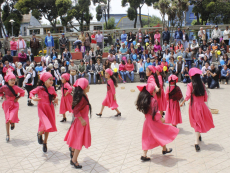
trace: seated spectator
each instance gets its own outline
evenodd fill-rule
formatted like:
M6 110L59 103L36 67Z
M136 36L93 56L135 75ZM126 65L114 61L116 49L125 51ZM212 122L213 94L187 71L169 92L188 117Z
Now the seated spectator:
M149 55L153 49L154 51L154 47L151 41L147 47L148 53Z
M140 60L138 59L142 57L138 57L135 52L135 50L132 50L134 51L130 54L130 58L134 66L134 70L136 73L137 69L137 62Z
M131 81L131 84L134 80L134 66L131 61L130 59L129 59L126 64L125 66L126 72L126 74Z
M204 59L202 65L202 67L205 66L206 62L210 63L210 62L207 57L208 56L204 55Z
M144 50L140 43L138 43L137 46L138 46L137 49L137 53L139 56L140 58Z
M102 57L103 53L99 46L97 46L96 55L96 59L98 60L99 58L102 63Z
M170 74L174 74L176 72L175 68L176 64L174 62L174 58L172 55L170 58L168 68L169 66L169 72Z
M20 53L18 55L18 61L22 63L23 66L25 64L27 59L27 55L25 53L23 49L22 49Z
M170 53L168 49L166 49L163 55L163 58L168 59L170 58Z
M5 66L4 65L2 72L4 77L7 73L8 69L11 69L12 71L12 73L15 69L11 66L10 66L8 61L6 61L4 62Z
M95 60L96 56L96 55L93 47L92 47L89 52L89 54L91 57L94 65L96 62L96 58Z
M221 49L220 48L219 44L218 44L216 39L214 39L212 44L211 45L211 53L214 54L215 54L216 58L217 62L218 60L218 58L217 51Z
M151 54L150 52L149 57L151 60L154 59L155 55L156 57L154 50L151 50Z
M117 53L117 52L115 48L114 49L114 45L111 45L111 49L109 49L109 54L115 55L114 56L118 62Z
M177 50L181 50L182 46L183 48L183 43L182 45L181 41L178 41L178 42L175 48L176 52Z
M199 54L198 60L196 62L196 67L200 69L201 71L203 62L204 54Z
M85 55L84 57L84 61L87 65L90 61L91 59L92 61L92 57L89 55L89 51L87 50Z
M161 47L160 43L156 40L155 43L154 47L154 51L155 53L159 51L160 50L161 51L162 50Z
M92 62L92 59L90 59L89 64L87 66L86 71L88 75L89 84L91 84L91 78L93 75L93 81L95 85L96 83L96 71L95 66Z
M171 48L170 53L170 57L173 57L175 60L177 57L177 56Z
M7 50L7 53L4 57L3 55L2 62L4 65L5 61L9 61L7 62L10 63L11 66L13 63L13 57L11 55L11 51L9 50Z
M122 60L119 66L119 72L122 78L124 84L125 82L126 84L126 73L125 62L126 61Z
M207 56L207 57L210 63L212 62L212 54L210 50L208 49L207 48L207 53L204 54Z
M147 61L146 61L144 70L146 71L146 68L150 65L152 65L151 61L150 63L150 58L147 58Z
M202 72L202 73L201 77L204 84L208 83L207 82L207 77L208 79L207 74L207 70L211 70L210 65L209 67L209 62L207 62L206 61L205 66L203 66L201 70Z
M188 68L191 69L192 67L192 60L193 62L191 52L189 52L189 48L187 48L186 51L185 51L183 56L186 63L187 66L188 64Z
M128 51L130 55L132 53L134 49L135 52L135 49L133 43L131 43L131 44Z
M115 45L114 43L114 48L115 48L117 52L119 52L121 45L119 42L119 39L117 39Z
M143 61L143 63L145 63L148 57L148 55L144 52L146 51L144 51L140 59L144 60Z
M199 49L199 46L197 42L196 43L196 39L193 39L193 41L190 47L191 51L191 54L192 58L196 58L198 56L196 56Z
M128 58L129 60L129 56L127 48L126 48L124 43L123 42L122 46L119 51L120 57L119 58L119 62L121 62L121 59L122 61L124 56L127 62Z
M103 66L101 62L100 58L98 58L97 61L96 65L95 63L96 75L98 83L100 83L101 76L103 72Z
M144 72L145 66L143 62L143 58L142 60L141 58L138 64L137 73L139 73L140 77L140 82L144 82L145 76L145 70ZM140 68L142 68L142 71L140 71Z
M154 61L152 65L155 66L161 65L161 63L157 57L155 60L155 63Z
M178 77L180 73L181 77L181 80L183 80L183 78L182 74L184 70L184 65L185 67L184 61L182 61L182 56L180 56L179 55L178 60L175 67L176 73L175 73Z
M208 88L213 89L217 87L218 89L219 87L219 83L218 81L220 72L219 71L215 66L214 64L211 64L211 70L207 70L208 80Z
M222 40L220 44L220 50L222 55L225 55L223 54L227 53L227 45L226 45L224 40Z
M105 70L109 68L111 68L111 64L108 59L104 62L103 67L103 74L105 74Z
M175 51L174 44L175 43L171 43L170 46L170 53L172 49L174 51Z
M114 56L111 52L108 56L108 60L111 64L115 59L116 61L115 54Z
M223 57L223 59L226 65L227 63L228 65L228 59L229 61L228 55L225 53Z
M204 54L208 52L207 51L209 48L206 42L206 40L201 41L204 43L200 46L199 51L200 54Z
M164 41L164 43L162 47L162 52L165 53L167 49L169 52L170 48L170 47L167 43L167 41Z
M188 71L189 73L189 69L187 65L185 65L185 67L182 73L183 73L183 83L185 83L186 84L191 82L191 81Z
M116 60L115 58L112 64L111 63L111 68L115 77L117 78L118 77L119 65L116 61ZM116 72L113 70L116 69Z
M66 61L70 61L72 59L72 55L71 54L66 47L65 50L64 50L62 59ZM57 57L57 56L56 55L56 57Z
M157 54L156 52L156 56L157 56L159 61L161 61L161 60L163 56L161 52L161 50L158 50Z
M161 63L162 69L165 65L167 68L167 72L168 70L168 61L167 63L166 58L162 58L162 62Z
M58 57L58 52L57 54L55 47L54 49L53 47L52 52L50 56L53 61L53 57L56 56L57 59Z
M157 40L160 44L161 37L161 33L160 35L159 30L156 30L156 33L154 35L154 40Z
M221 74L220 83L222 79L225 79L226 80L225 85L228 84L229 76L229 69L228 69L226 64L225 64L223 69L221 70Z
M183 33L182 42L184 49L188 48L189 46L189 39L188 35L183 28L182 33Z
M127 37L128 46L129 50L131 45L135 39L135 37L132 33L131 31L130 31Z
M27 55L27 60L29 60L31 62L35 61L34 60L34 55L32 54L30 49L28 49L27 52L28 52Z

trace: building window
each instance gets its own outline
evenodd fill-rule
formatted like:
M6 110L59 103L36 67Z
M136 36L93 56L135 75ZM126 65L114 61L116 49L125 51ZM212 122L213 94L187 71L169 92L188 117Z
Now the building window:
M102 26L94 26L94 30L102 30Z
M40 29L36 29L34 30L30 30L30 34L31 36L34 32L37 36L38 35L40 34Z
M190 13L189 19L194 20L196 18L194 13Z

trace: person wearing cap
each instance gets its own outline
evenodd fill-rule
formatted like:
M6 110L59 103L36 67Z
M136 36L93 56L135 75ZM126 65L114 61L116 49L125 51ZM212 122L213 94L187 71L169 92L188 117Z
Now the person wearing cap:
M126 58L126 62L129 58L129 56L127 48L125 47L125 43L122 43L122 46L119 50L119 54L120 54L119 58L119 62L121 62L121 59L122 61L124 56Z
M218 80L219 82L219 77L220 73L218 69L216 68L214 64L211 64L211 70L207 70L208 82L208 88L213 89L217 87L218 88L219 88L219 84Z
M170 32L169 32L167 27L165 27L163 32L162 35L163 42L167 41L165 42L168 44L169 44L170 36Z
M6 35L4 40L3 43L3 47L5 51L5 54L7 54L7 50L10 49L10 42L8 38L8 35Z
M144 35L141 31L141 27L140 29L139 27L138 32L136 35L136 41L138 44L139 42L141 46L144 42Z
M104 45L102 45L104 37L101 33L99 29L95 37L97 44L98 47L99 45L100 49L103 49Z
M18 113L19 109L19 104L18 102L19 98L24 96L25 92L25 91L16 85L15 86L16 78L14 74L13 74L11 70L10 69L5 77L4 76L5 83L6 84L1 87L0 88L0 96L4 96L5 98L2 104L2 107L4 111L5 116L6 132L7 133L6 137L6 141L9 142L10 138L10 132L9 134L10 124L11 126L11 130L14 130L15 126L15 123L19 123Z
M25 54L24 49L21 49L21 51L18 55L18 61L22 63L23 66L26 62L27 58L26 52Z
M52 37L50 31L48 31L47 36L45 38L45 44L47 48L47 53L45 54L50 56L51 52L52 52L52 48L54 48L54 42L53 35Z
M35 33L33 33L33 35L30 41L30 46L32 54L35 56L39 55L39 49L40 45L39 41L36 37Z
M204 28L202 27L201 26L199 32L198 30L198 35L200 42L201 45L205 39L206 42L206 31L202 29Z
M180 106L184 106L185 102L189 100L190 100L189 107L189 118L191 127L194 128L195 134L195 147L196 153L200 151L199 141L203 141L200 133L207 133L210 129L215 127L213 121L212 115L208 107L205 102L207 102L208 97L205 86L202 81L200 76L202 73L202 71L196 68L191 68L189 71L189 75L191 79L192 82L187 85L187 87L186 96L184 100L180 105Z
M97 43L95 38L96 34L96 31L93 31L93 34L91 36L91 48L95 49L94 50L93 54L94 53L95 56L95 52L97 47Z
M198 50L199 50L199 45L196 41L196 39L193 39L193 41L190 47L191 51L191 54L192 58L196 58Z
M220 39L222 36L221 30L218 28L218 25L215 25L215 28L212 32L211 37L214 41L214 38L217 42L218 44L220 41Z
M183 60L182 62L182 56L178 56L178 62L177 60L175 68L176 72L176 74L178 77L180 73L181 77L181 82L183 79L182 72L183 74L185 64Z
M183 38L183 34L180 28L180 26L178 26L177 29L177 31L175 31L174 38L176 43L178 43L179 40L180 42Z
M62 35L60 39L59 37L60 54L61 54L61 56L64 51L66 47L67 49L68 44L68 40L65 36L65 33L60 34Z
M39 86L34 89L30 92L30 98L34 101L38 101L37 108L38 108L39 126L37 135L38 141L39 144L43 144L43 152L47 152L47 143L48 137L50 132L55 132L57 131L55 117L55 110L54 106L58 104L58 100L57 95L54 89L54 87L52 87L53 83L53 78L52 74L48 72L45 72L40 75L40 81ZM45 137L43 141L43 133Z
M26 49L27 46L25 40L24 42L24 38L23 40L21 35L18 36L17 45L17 50L19 54L22 50Z

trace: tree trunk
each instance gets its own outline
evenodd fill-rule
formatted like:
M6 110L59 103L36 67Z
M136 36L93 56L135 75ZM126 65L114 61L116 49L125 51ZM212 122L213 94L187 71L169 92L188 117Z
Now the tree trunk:
M135 9L136 15L134 22L134 28L136 28L137 18L137 9Z
M142 28L143 28L143 24L141 18L141 7L139 7L139 19L141 27Z
M108 17L108 21L110 18L110 0L108 0L108 4L107 2L108 6L107 11Z
M197 25L199 25L200 24L199 19L199 13L196 13L197 19Z

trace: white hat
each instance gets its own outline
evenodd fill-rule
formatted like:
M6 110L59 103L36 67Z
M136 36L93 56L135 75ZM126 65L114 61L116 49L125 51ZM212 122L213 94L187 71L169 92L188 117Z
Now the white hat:
M31 71L32 69L32 67L31 66L27 66L26 69L26 71L27 73Z
M58 63L54 63L54 67L57 68L58 68L59 64Z
M48 66L48 67L53 68L53 64L51 62Z
M22 66L22 64L23 63L19 62L17 64L18 68L20 66Z
M137 43L137 46L141 45L139 44L141 43Z
M199 57L204 57L204 54L199 54Z
M30 67L34 68L34 63L32 63L31 62Z
M66 69L63 65L61 68L61 72L65 72L66 70Z

